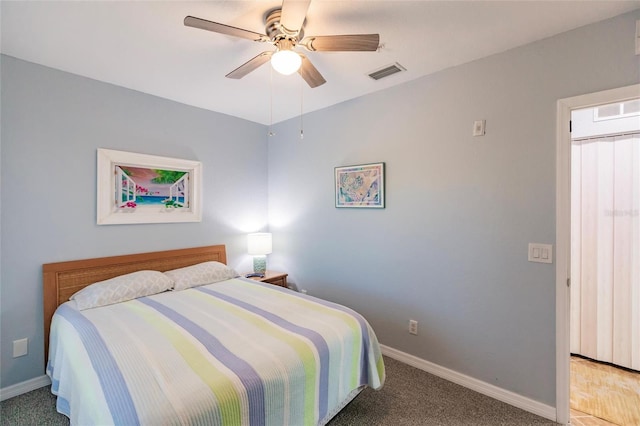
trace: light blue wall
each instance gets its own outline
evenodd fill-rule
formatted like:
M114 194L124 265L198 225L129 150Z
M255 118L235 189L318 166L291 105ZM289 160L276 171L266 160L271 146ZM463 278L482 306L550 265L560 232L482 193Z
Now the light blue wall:
M312 294L345 304L362 313L372 323L381 343L555 407L555 265L527 262L528 242L555 243L555 151L556 101L562 98L639 83L640 57L634 54L635 19L640 19L639 11L579 29L304 116L304 140L299 139L299 119L277 125L269 146L269 219L274 238L274 252L270 258L271 267L288 271L292 282ZM385 210L334 209L334 167L382 161L386 163L386 206ZM472 137L473 120L486 119L486 137ZM419 336L407 334L408 319L419 320Z
M266 220L268 195L270 228L274 235L274 252L269 259L270 267L288 271L292 282L314 294L351 306L369 319L384 344L550 405L555 405L555 266L527 262L527 242L555 243L555 111L556 99L640 82L640 58L634 55L635 12L310 114L304 118L305 140L300 140L297 118L274 126L276 136L265 141L265 126L183 105L2 56L1 235L1 303L0 388L43 374L41 264L46 262L220 243L227 244L230 263L240 269L251 268L245 252L245 233L262 227ZM204 171L204 218L199 224L95 226L95 150L100 147L203 161ZM381 210L334 209L333 167L377 161L387 162L387 209ZM30 355L12 360L11 341L24 337L30 338ZM473 120L487 119L487 136L471 137ZM406 332L408 318L421 322L418 337Z
M1 56L2 143L1 148L1 305L0 388L43 375L42 263L221 243L227 245L229 264L241 270L250 269L250 260L246 252L246 233L262 229L267 220L267 151L266 128L262 125L184 105L11 58ZM203 218L201 223L96 226L96 148L106 148L199 161L203 163ZM12 340L29 338L29 355L12 359Z

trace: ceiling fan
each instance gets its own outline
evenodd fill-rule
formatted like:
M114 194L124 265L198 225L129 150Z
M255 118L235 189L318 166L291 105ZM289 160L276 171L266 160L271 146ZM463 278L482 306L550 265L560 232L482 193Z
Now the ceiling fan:
M310 51L376 51L379 46L379 34L365 34L314 36L304 37L304 31L303 26L306 18L306 14L311 0L283 0L282 6L268 11L265 15L265 34L255 32L191 16L185 17L183 25L187 26L274 45L277 50L262 52L225 76L229 78L240 79L270 60L275 70L286 75L291 74L297 71L312 89L326 83L325 79L305 55L298 53L294 50L299 45Z

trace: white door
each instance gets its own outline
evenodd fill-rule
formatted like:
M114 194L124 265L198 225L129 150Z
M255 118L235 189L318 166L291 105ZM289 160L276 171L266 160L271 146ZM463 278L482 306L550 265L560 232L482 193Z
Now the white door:
M571 173L571 323L570 336L571 353L633 369L640 371L640 99L572 111Z

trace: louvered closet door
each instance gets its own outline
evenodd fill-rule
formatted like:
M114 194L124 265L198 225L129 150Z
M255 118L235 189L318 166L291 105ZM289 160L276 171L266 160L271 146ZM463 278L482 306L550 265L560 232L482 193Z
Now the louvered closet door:
M640 371L640 133L596 139L574 141L572 147L572 227L571 352Z

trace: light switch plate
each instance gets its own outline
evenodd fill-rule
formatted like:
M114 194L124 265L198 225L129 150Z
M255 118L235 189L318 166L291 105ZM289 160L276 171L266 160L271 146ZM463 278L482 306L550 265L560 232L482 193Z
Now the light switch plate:
M528 248L528 261L532 262L547 263L553 263L553 245L549 244L529 243Z

